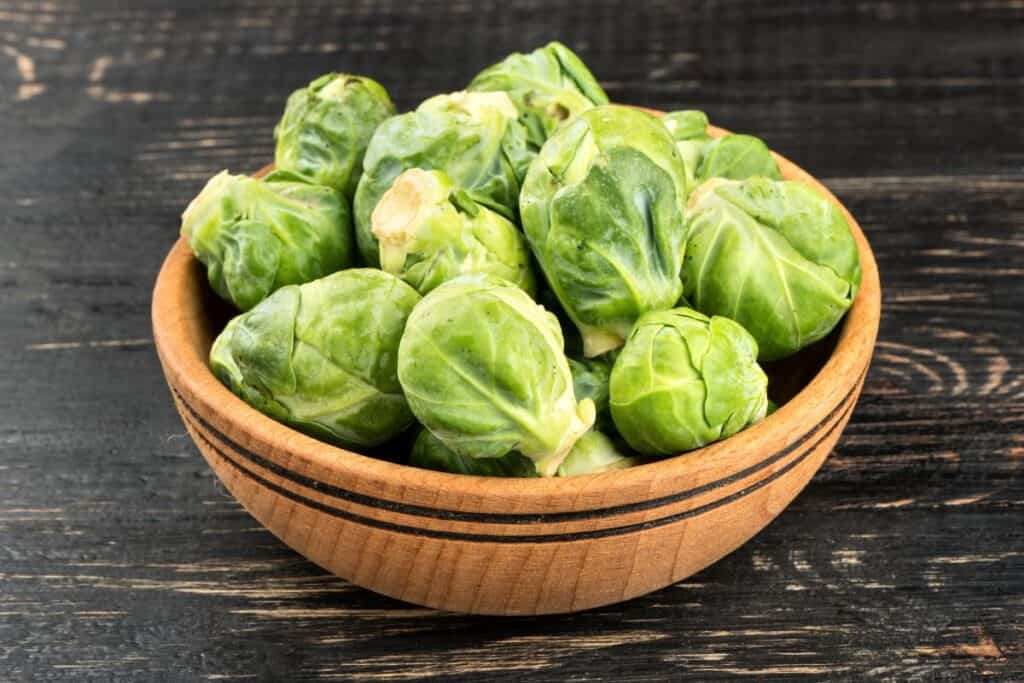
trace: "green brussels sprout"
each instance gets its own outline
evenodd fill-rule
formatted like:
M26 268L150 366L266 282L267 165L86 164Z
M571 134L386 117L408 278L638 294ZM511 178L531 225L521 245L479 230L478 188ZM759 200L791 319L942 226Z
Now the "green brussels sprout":
M634 327L612 370L610 382L610 404L612 416L619 432L630 446L645 455L668 455L694 449L733 434L763 418L767 408L767 377L757 362L757 342L740 324L721 316L709 317L691 309L678 308L644 314Z
M684 110L668 113L662 117L662 121L676 142L676 146L685 165L688 189L692 189L698 182L697 178L703 153L704 147L711 139L707 132L709 122L705 113L698 110Z
M497 458L515 450L532 460L541 476L553 476L577 439L594 423L595 411L591 399L575 400L571 373L563 351L563 340L557 320L514 284L491 276L475 275L452 279L426 295L410 316L398 352L398 377L415 417L453 451L464 457Z
M685 169L669 133L654 117L633 108L608 105L587 110L551 136L531 165L520 198L520 209L525 233L550 286L581 333L586 357L596 356L620 346L637 318L647 311L670 308L683 292L679 277L686 231L683 210L686 194Z
M690 140L707 142L711 139L707 132L709 121L707 116L704 112L697 110L681 110L665 114L661 120L676 142Z
M628 456L622 453L611 439L600 431L590 430L577 441L570 453L559 467L557 473L558 477L569 477L623 469L642 463L639 458Z
M211 179L182 215L181 234L188 239L191 250L206 267L209 281L216 293L243 311L248 310L282 286L307 282L350 266L355 255L348 204L335 190L311 183L300 176L284 172L273 173L262 180L223 172Z
M699 187L690 198L689 235L682 274L686 295L695 308L709 315L727 315L743 325L757 340L761 361L783 358L826 336L850 307L860 283L861 272L856 244L842 212L829 200L799 182L754 178L743 181L711 180Z
M330 73L315 79L307 87L295 91L288 98L284 114L274 131L276 143L275 160L277 169L293 171L305 175L320 184L335 188L351 200L362 172L363 157L374 131L378 125L395 114L395 109L385 89L373 79L348 74Z
M674 139L686 166L688 182L690 188L708 179L716 177L738 180L759 176L781 179L781 173L778 166L766 144L757 137L739 134L729 134L713 140L707 133L708 119L703 112L696 110L684 110L667 114L661 119Z
M508 93L521 114L521 119L526 126L531 144L539 148L556 128L586 109L608 103L608 97L583 62L566 46L557 42L553 42L528 54L514 53L479 73L468 86L469 91L491 92L498 91Z
M396 368L398 345L407 319L420 297L417 292L399 279L376 269L350 269L298 286L283 287L253 309L232 319L214 343L210 353L210 366L217 377L238 396L263 413L317 438L346 447L374 446L395 437L411 424L412 416L398 382Z
M414 168L403 172L379 201L372 215L373 234L378 238L382 269L400 277L424 295L446 281L463 274L486 273L511 281L532 295L536 285L524 236L512 222L477 202L454 186L443 171L426 171Z
M537 473L533 461L514 451L498 458L476 458L459 455L450 449L427 429L422 429L414 442L410 456L410 464L415 467L459 474L498 477L536 477Z
M610 421L609 406L609 382L612 364L610 360L603 356L598 358L577 360L571 357L567 358L573 378L574 394L578 400L588 398L594 402L596 415L595 422L601 429L614 428Z
M416 111L390 118L377 128L366 152L363 175L356 190L354 208L357 241L361 256L367 265L379 266L378 242L372 232L372 213L380 199L402 172L411 168L444 171L455 185L464 190L471 198L512 219L517 215L517 200L522 179L534 155L527 145L525 128L517 121L518 111L505 93L480 93L459 92L432 97L420 104Z
M767 145L761 140L753 136L740 134L729 134L706 143L702 150L702 156L697 176L699 182L712 178L722 178L738 180L759 176L778 180L782 179L780 170Z

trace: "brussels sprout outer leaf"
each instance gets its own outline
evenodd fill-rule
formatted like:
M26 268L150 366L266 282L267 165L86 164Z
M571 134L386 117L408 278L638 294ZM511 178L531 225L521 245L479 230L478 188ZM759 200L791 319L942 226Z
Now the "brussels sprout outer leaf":
M460 474L497 477L538 477L533 461L514 451L497 458L475 458L459 455L446 446L426 429L422 429L414 442L410 456L410 465L421 468Z
M615 425L630 446L646 455L668 455L694 449L730 435L763 418L767 404L767 378L756 362L757 347L750 335L734 322L720 317L709 318L693 310L682 308L648 313L638 321L612 370L610 384L610 406Z
M561 42L553 41L546 46L558 59L562 72L575 84L579 91L595 105L601 105L608 104L609 100L606 94L590 71L576 54Z
M701 185L691 197L689 238L682 272L686 296L699 311L732 318L744 326L757 340L762 360L775 360L789 355L827 335L850 306L861 274L855 243L841 214L829 209L830 202L794 182L755 178L740 182L715 179Z
M702 146L700 163L697 174L698 182L711 178L743 179L758 176L781 180L782 176L777 164L766 144L758 138L748 135L730 134L708 142Z
M713 316L709 323L709 344L702 361L701 372L706 388L705 417L709 423L722 425L722 437L734 434L748 425L763 419L767 410L767 376L757 362L758 350L756 341L741 325L725 317Z
M709 123L707 115L703 112L698 110L682 110L665 114L661 120L672 136L677 142L690 140L707 141L711 139L707 132Z
M395 108L383 87L372 79L346 74L331 73L320 77L307 86L294 92L288 99L284 114L274 131L276 141L275 160L277 168L296 172L338 190L351 200L362 172L362 165L367 146L377 126L395 113Z
M430 431L456 453L468 457L501 457L514 449L533 460L541 476L552 476L575 442L594 422L594 406L591 400L575 401L570 369L563 353L563 339L556 319L511 283L490 276L464 276L448 282L429 293L411 315L399 348L398 375L413 413Z
M463 274L486 273L512 281L532 296L536 285L524 236L513 223L454 188L449 178L443 172L411 169L399 176L377 204L372 216L373 231L379 242L382 269L402 278L424 295L446 281Z
M232 320L213 345L209 361L216 375L237 395L267 414L313 436L343 446L374 446L395 437L411 423L412 417L397 380L396 359L398 345L407 317L420 297L411 287L384 272L366 269L352 269L302 285L282 288L256 307Z
M280 289L251 311L233 318L213 343L210 354L211 367L215 375L230 389L253 407L281 421L289 419L289 411L274 398L275 394L293 393L296 389L297 381L291 361L294 339L294 325L299 299L298 286L289 286Z
M612 364L611 360L603 356L599 358L579 360L569 357L568 362L572 373L575 397L578 401L588 397L594 402L596 414L595 423L602 429L610 431L614 430L609 411L609 382Z
M848 224L841 210L830 201L802 183L794 181L774 182L764 178L752 178L742 183L719 182L713 186L716 195L746 212L762 224L777 230L805 258L815 263L829 267L835 274L851 285L850 299L854 297L860 284L861 274L858 249Z
M708 118L703 112L694 109L668 113L661 120L673 137L680 155L685 163L688 183L691 189L697 184L711 178L718 177L738 180L756 176L762 176L774 179L781 179L781 173L767 145L755 136L730 134L714 140L707 134Z
M696 110L683 110L666 114L660 119L675 140L678 152L684 163L688 190L692 189L697 184L697 175L706 145L711 139L707 132L708 125L708 118L704 112Z
M281 244L274 238L272 230L266 223L245 219L226 224L220 236L222 252L221 262L211 261L208 279L222 297L233 302L242 310L248 310L267 297L273 290L281 259Z
M600 431L592 430L582 436L576 443L568 456L558 468L557 477L567 477L598 473L624 469L641 463L642 459L628 456L619 451L611 439Z
M554 130L586 109L608 103L608 97L584 64L569 48L558 42L553 42L528 54L515 53L479 73L468 86L468 90L491 92L498 91L507 92L520 113L532 148L539 148Z
M534 153L527 148L525 128L516 120L516 110L504 93L467 93L463 92L429 98L416 111L390 118L378 127L371 140L364 159L364 172L356 191L354 202L356 238L361 256L366 264L375 267L380 265L377 240L372 231L372 212L382 196L403 171L412 168L445 171L455 186L463 189L471 198L511 219L517 215L517 200L521 182Z
M653 117L634 109L610 105L588 110L549 139L531 166L519 201L524 230L549 284L580 331L586 356L592 357L620 346L635 320L646 311L667 308L677 301L683 289L679 280L685 230L681 208L686 196L685 170L667 130Z

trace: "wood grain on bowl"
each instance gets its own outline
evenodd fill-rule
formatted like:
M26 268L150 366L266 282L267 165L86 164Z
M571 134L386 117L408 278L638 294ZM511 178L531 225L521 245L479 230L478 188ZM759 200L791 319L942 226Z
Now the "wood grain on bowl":
M875 343L880 314L880 288L874 256L856 221L844 210L858 245L864 278L856 300L834 336L835 347L812 379L772 416L728 439L683 455L626 470L566 479L505 479L472 477L420 470L333 447L285 427L248 406L220 384L207 367L207 353L223 319L215 315L203 272L182 239L174 246L163 267L153 295L154 336L164 372L182 419L206 460L235 497L262 524L298 552L336 574L366 588L410 602L454 611L493 614L537 614L575 611L628 599L680 580L718 560L751 538L790 503L826 459L846 424L858 398ZM805 182L838 203L828 190L800 168L776 154L784 178Z

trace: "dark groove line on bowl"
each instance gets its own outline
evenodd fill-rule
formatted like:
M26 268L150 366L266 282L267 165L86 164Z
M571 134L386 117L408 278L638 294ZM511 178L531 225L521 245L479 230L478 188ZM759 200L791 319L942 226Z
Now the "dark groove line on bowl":
M310 508L353 523L409 535L438 539L486 543L541 543L568 542L632 534L695 517L744 498L783 476L805 460L842 425L852 412L856 403L852 403L818 440L805 451L778 470L751 485L718 499L689 510L648 521L595 530L565 533L520 535L516 534L483 534L426 529L376 519L313 500L272 482L241 465L222 451L208 439L195 422L185 418L193 433L197 436L220 458L244 476L286 498Z
M297 472L265 458L243 447L212 425L195 410L172 385L172 391L179 402L197 422L241 456L258 466L295 483L332 497L370 507L377 508L412 516L419 516L446 520L501 524L528 524L586 520L657 508L676 503L733 483L764 469L794 452L827 425L846 405L862 382L867 372L866 366L852 387L824 418L794 442L761 461L736 473L688 490L652 499L602 508L556 513L492 513L470 512L428 507L378 498L335 486Z

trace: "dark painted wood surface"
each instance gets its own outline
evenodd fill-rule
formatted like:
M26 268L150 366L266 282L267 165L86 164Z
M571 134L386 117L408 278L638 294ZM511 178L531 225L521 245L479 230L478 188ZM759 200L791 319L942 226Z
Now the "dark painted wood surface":
M1024 6L1019 2L604 2L566 4L528 0L477 3L310 0L302 2L0 0L0 586L0 679L88 680L309 679L567 680L692 678L959 680L1024 678L1024 95ZM374 75L406 109L435 91L457 89L479 68L513 49L529 48L556 36L579 50L615 100L665 108L701 106L720 125L761 135L776 149L825 180L861 221L877 252L885 292L881 338L863 398L837 451L803 495L757 539L695 578L633 602L578 615L506 620L439 614L374 595L323 574L260 529L219 487L183 432L159 372L149 330L149 294L159 263L176 236L179 212L208 176L223 168L252 171L270 159L271 130L287 92L323 71L341 69Z

